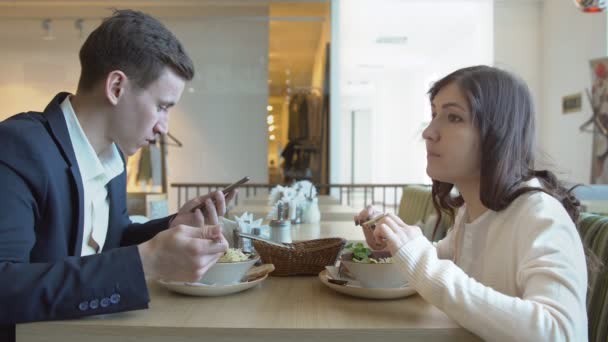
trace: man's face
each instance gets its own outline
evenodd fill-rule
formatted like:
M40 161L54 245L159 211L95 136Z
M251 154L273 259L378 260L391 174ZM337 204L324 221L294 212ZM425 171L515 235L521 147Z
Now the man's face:
M137 150L155 140L157 134L165 134L168 130L168 110L179 101L186 82L170 68L165 68L159 78L143 89L138 88L133 82L126 82L124 91L109 118L109 127L108 138L117 144L122 151L129 156L134 154Z

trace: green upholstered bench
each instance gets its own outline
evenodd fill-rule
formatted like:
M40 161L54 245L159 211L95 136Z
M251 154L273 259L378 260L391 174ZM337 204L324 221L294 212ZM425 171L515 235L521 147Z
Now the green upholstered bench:
M589 326L589 342L604 342L608 341L608 266L608 230L608 216L586 213L582 213L577 226L583 243L587 248L594 252L596 256L600 259L604 266L595 272L590 272L589 279L589 289L587 295L587 307Z
M408 185L403 190L399 208L398 215L406 224L419 226L422 230L424 235L430 240L433 232L437 217L432 201L431 185ZM436 241L442 239L451 225L451 220L448 216L444 214L434 240Z

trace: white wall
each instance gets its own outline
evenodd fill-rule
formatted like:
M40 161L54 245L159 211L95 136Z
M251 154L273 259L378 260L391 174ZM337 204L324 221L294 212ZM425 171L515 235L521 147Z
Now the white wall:
M169 26L176 32L195 62L197 77L189 86L194 87L195 93L185 92L179 105L172 115L170 130L185 144L181 149L170 148L168 162L170 166L169 182L223 182L230 183L247 175L251 177L251 182L265 183L268 179L267 157L268 149L266 120L268 95L267 81L268 21L238 20L223 20L219 19L182 23L169 22ZM175 191L169 191L170 204L174 205Z
M332 74L331 127L331 169L330 182L335 183L420 183L430 181L426 175L426 151L421 135L431 116L427 92L432 82L459 68L477 64L493 64L493 2L484 0L433 0L386 0L379 2L360 0L342 0L332 7L333 42L332 69L337 75ZM353 113L355 122L355 134L355 153L351 153L352 141L351 128ZM358 147L367 146L367 150Z
M494 65L516 73L529 85L536 107L539 154L538 167L546 167L557 172L560 178L574 182L589 182L590 178L592 145L591 134L579 132L578 127L591 116L591 112L585 97L583 97L583 110L579 113L565 115L561 113L561 98L565 95L585 91L590 85L589 59L606 56L606 14L586 14L579 11L571 1L561 0L495 0L494 5ZM348 170L350 166L345 148L349 146L349 137L346 131L350 124L348 115L340 115L342 98L338 98L340 84L336 80L345 78L343 68L333 67L332 72L332 151L331 182L350 181ZM336 0L332 5L333 38L332 62L334 66L340 66L345 57L341 55L343 41L336 41L336 37L345 36L340 23L346 2ZM381 151L375 155L380 159ZM361 103L361 98L355 98Z
M54 95L61 90L75 92L79 74L78 51L82 43L73 27L73 22L54 22L54 33L59 39L51 41L42 40L43 33L40 21L28 20L0 20L0 61L0 98L0 121L21 111L35 110L42 111Z
M268 21L259 19L268 15L268 6L248 6L208 7L191 9L178 7L147 10L159 17L179 38L194 61L196 72L195 80L186 86L181 102L171 111L170 130L185 146L181 148L169 147L169 182L231 182L247 174L255 182L267 182L267 127L266 123L267 85ZM75 91L80 71L78 52L85 38L80 38L72 20L57 19L52 24L55 41L42 40L41 20L35 19L47 13L51 17L55 16L85 17L85 36L100 23L100 19L110 14L106 8L78 7L29 8L24 9L17 6L13 8L0 7L0 90L0 120L20 111L42 110L58 91ZM170 208L175 209L175 191L169 191Z
M494 65L517 74L526 82L532 94L536 110L537 133L541 125L539 113L543 113L542 89L541 84L542 78L540 65L541 61L542 45L541 17L542 13L542 1L538 0L522 1L505 0L503 1L495 1L494 20Z
M559 176L570 181L586 183L590 181L591 170L592 134L579 132L579 126L591 116L591 111L585 96L583 96L583 112L565 115L561 114L561 100L562 96L583 91L591 86L591 71L589 65L590 59L606 56L606 14L588 14L580 12L571 1L552 1L545 0L542 12L542 59L540 65L542 76L541 86L543 90L540 135L540 146L551 157L550 161L560 173Z
M539 155L536 167L549 169L558 173L559 177L567 181L585 183L590 182L592 145L592 134L579 132L579 126L591 116L591 110L584 94L582 112L564 115L561 111L561 96L582 92L591 85L591 73L588 60L606 55L606 14L586 14L579 11L571 1L543 0L498 0L495 7L495 64L518 74L526 81L532 92L536 106Z

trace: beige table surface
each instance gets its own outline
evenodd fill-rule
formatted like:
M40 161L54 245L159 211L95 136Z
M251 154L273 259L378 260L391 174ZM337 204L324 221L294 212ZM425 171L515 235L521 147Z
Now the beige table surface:
M357 215L360 210L345 205L335 204L319 204L319 208L321 213L321 221L353 221L354 216ZM241 204L231 209L228 214L227 217L231 219L236 215L240 215L245 212L253 213L254 218L266 218L272 207L266 204Z
M459 326L442 312L417 295L395 300L376 300L360 299L340 294L323 285L316 276L308 277L270 277L256 287L237 294L220 297L191 297L173 293L153 282L149 283L151 301L149 309L102 316L95 316L77 320L21 324L17 326L17 341L148 341L176 341L339 341L479 341L477 337Z
M354 221L350 221L326 221L318 223L313 223L293 225L291 227L292 240L296 241L309 240L323 238L339 237L344 238L349 241L362 241L366 239L361 228L354 225Z
M239 194L239 204L248 205L268 205L268 194L258 194L247 197L246 198L243 194ZM320 195L316 198L318 198L318 203L322 205L328 204L332 204L339 205L339 200L335 197L327 195Z
M290 235L286 236L282 234L283 238L288 238L291 240L282 240L269 237L274 240L288 242L303 241L324 238L331 238L338 237L346 239L348 241L364 241L365 237L361 228L354 225L353 221L325 221L320 223L298 224L291 225L290 230L289 229ZM233 245L231 236L227 236L228 239L231 246ZM270 229L266 227L265 229Z

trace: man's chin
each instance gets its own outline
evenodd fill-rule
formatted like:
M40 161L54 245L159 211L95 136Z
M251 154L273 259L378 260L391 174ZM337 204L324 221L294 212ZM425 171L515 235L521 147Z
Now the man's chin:
M128 149L127 155L130 156L134 155L135 154L144 147L142 146L135 146Z
M141 148L140 146L121 146L117 144L117 145L123 154L127 156L131 156L138 152Z

